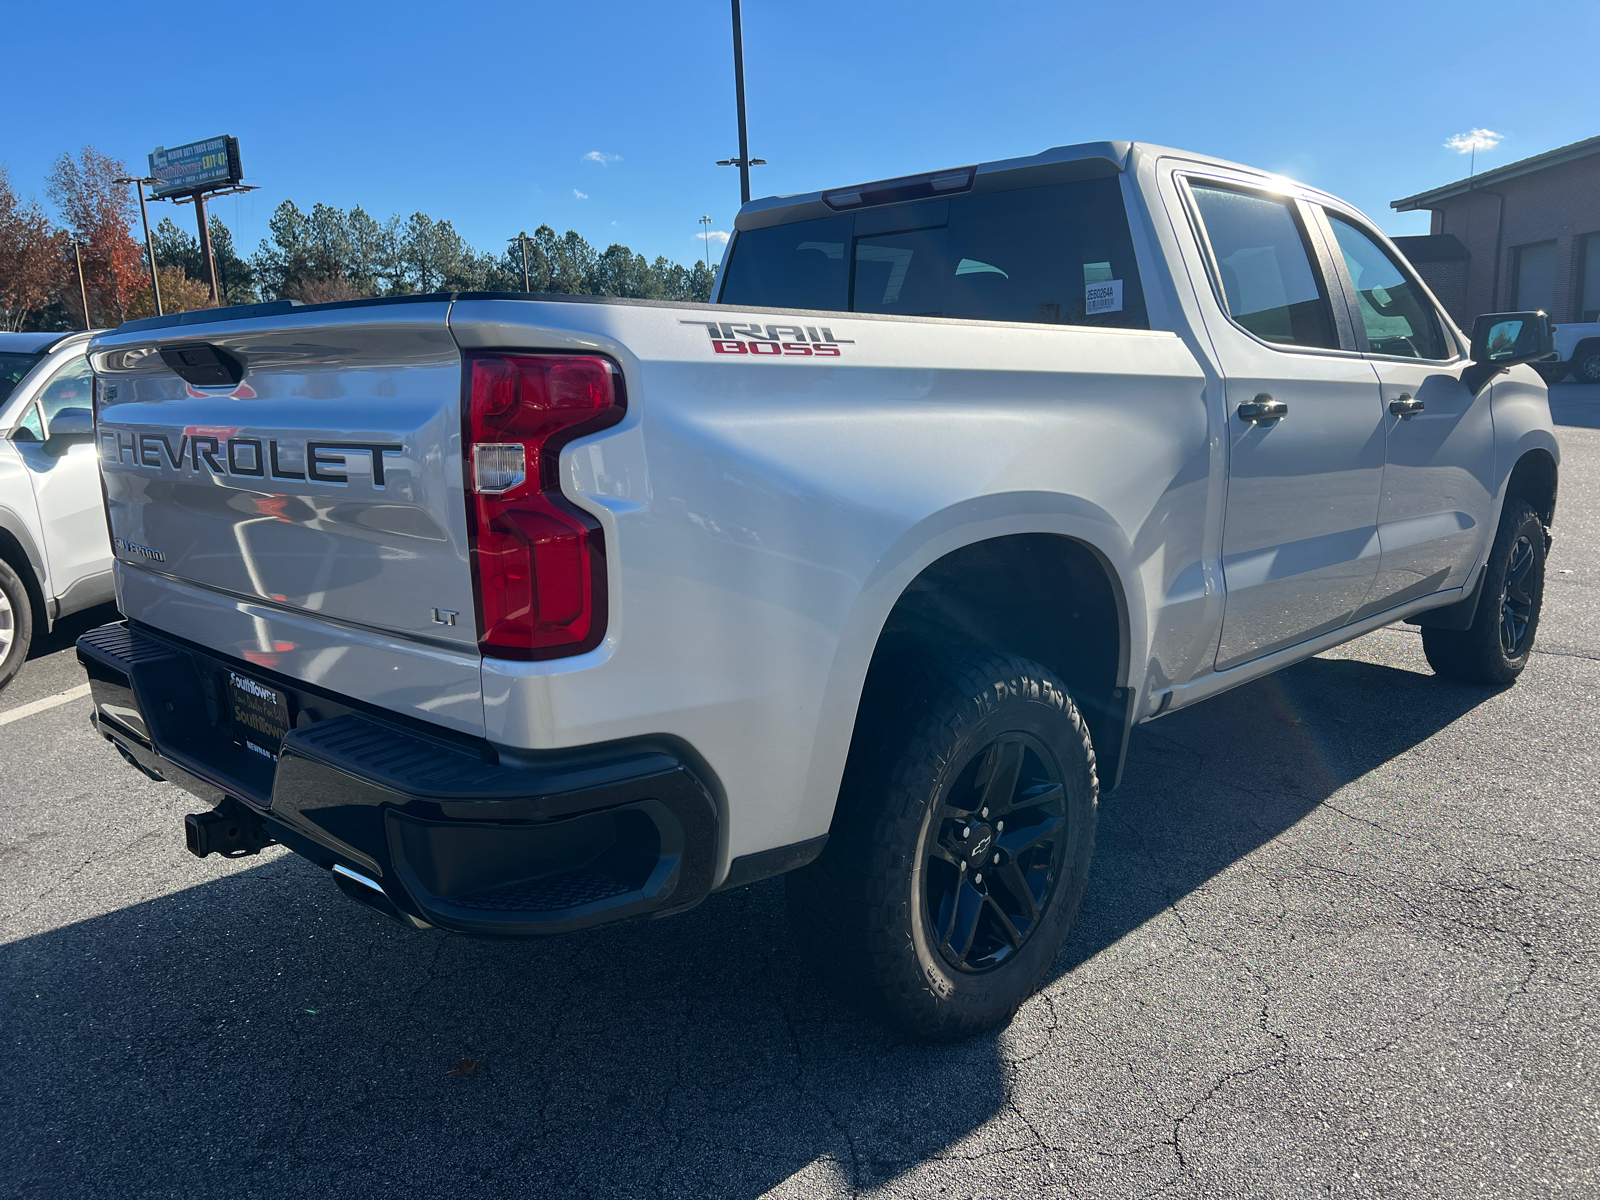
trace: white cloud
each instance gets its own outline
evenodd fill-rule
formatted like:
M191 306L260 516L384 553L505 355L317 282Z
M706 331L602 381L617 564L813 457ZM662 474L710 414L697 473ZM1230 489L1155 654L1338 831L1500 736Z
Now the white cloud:
M581 161L593 162L603 166L622 160L620 155L611 154L597 150L593 150L583 155Z
M718 244L725 244L730 240L730 235L727 231L714 230L709 232L697 233L693 235L695 239L700 240L707 241Z
M1445 147L1461 154L1466 154L1479 150L1489 150L1498 145L1503 139L1499 133L1485 128L1475 128L1463 133L1453 135L1444 143Z
M588 194L582 192L575 188L573 189L573 194L576 199L585 200L589 198Z

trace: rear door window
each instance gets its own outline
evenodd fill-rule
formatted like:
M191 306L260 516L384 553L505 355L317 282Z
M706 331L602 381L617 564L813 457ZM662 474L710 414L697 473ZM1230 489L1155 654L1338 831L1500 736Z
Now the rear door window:
M1339 342L1325 283L1315 266L1302 225L1289 201L1252 192L1194 182L1190 186L1216 266L1220 288L1231 320L1263 341L1282 345L1337 349Z
M851 214L741 232L730 256L722 303L1019 322L1148 328L1148 320L1119 182L1112 178L876 207Z

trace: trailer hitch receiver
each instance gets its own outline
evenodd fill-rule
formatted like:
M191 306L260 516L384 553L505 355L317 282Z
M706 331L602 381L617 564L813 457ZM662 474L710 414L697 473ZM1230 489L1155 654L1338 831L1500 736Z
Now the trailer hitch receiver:
M188 850L201 859L213 853L230 858L257 854L266 846L275 843L260 817L240 802L230 797L211 812L186 815L185 820L185 839Z

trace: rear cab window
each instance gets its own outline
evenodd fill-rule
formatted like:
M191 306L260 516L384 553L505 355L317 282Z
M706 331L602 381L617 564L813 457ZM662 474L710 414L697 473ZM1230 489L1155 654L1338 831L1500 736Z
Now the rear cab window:
M870 207L838 215L739 232L731 252L719 301L725 304L982 320L1148 329L1149 324L1120 184L1114 177Z

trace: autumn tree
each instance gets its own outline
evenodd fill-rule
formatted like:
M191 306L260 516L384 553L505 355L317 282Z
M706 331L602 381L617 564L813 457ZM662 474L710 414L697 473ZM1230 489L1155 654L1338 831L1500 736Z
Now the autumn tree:
M23 330L50 302L67 277L64 257L68 247L66 236L53 228L36 201L22 202L13 188L7 169L0 165L0 329L10 332Z
M91 312L84 314L85 325L114 325L123 321L130 299L148 283L140 248L130 231L134 215L134 200L127 186L115 181L130 174L124 163L85 145L77 159L67 152L57 158L49 175L47 191L81 249L85 284ZM75 293L67 289L68 310L82 308Z
M191 311L211 307L209 283L189 275L178 267L162 265L158 268L163 314ZM125 319L134 320L157 316L154 300L145 276L146 283L129 301Z

